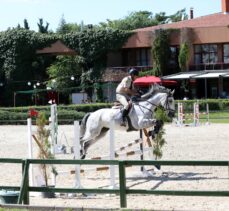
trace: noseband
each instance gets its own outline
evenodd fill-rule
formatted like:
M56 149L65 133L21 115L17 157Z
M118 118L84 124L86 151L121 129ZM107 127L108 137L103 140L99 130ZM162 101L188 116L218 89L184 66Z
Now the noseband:
M168 98L172 96L171 95L169 92L166 97L165 106L165 110L167 110L167 111L175 113L175 109L172 109L169 107L169 103Z

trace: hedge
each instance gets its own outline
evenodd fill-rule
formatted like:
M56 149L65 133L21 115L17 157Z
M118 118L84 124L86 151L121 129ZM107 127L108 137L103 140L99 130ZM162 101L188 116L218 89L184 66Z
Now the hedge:
M110 103L98 103L94 104L90 104L58 105L58 124L72 124L74 120L81 120L87 112L92 112L99 109L104 108L109 108L113 105ZM48 116L50 116L50 106L29 106L25 107L0 107L0 124L26 124L26 120L29 116L28 110L32 108L38 111L43 111ZM208 103L210 111L229 111L229 99L210 99L204 100L200 99L202 100L198 100L200 108L202 111L206 110L206 103ZM176 106L178 102L183 102L185 111L193 111L193 103L198 101L196 100L180 100L176 102Z
M73 123L74 120L81 120L83 117L87 112L92 112L99 109L104 108L109 108L113 105L112 104L106 103L96 103L98 104L94 104L66 105L58 105L58 123L61 124L66 124ZM43 111L48 118L51 114L50 113L50 106L29 106L25 107L0 107L0 124L26 124L26 120L29 116L29 111L31 108L34 109L39 112L39 111Z

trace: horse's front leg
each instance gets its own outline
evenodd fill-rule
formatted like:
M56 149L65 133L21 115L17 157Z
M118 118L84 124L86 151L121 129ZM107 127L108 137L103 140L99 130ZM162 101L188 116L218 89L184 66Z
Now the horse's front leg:
M141 118L141 120L140 118L138 122L139 128L143 129L144 128L148 128L154 126L156 123L156 119L146 118Z

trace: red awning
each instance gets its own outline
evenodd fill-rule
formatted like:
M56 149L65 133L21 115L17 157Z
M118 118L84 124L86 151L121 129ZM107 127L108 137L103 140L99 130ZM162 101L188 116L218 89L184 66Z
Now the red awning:
M178 85L178 82L173 80L162 80L162 85L167 86L174 86Z
M159 84L166 86L174 86L178 84L177 81L171 80L162 80L158 77L154 76L146 76L138 78L134 81L134 83L137 87L138 86L149 86L156 83Z

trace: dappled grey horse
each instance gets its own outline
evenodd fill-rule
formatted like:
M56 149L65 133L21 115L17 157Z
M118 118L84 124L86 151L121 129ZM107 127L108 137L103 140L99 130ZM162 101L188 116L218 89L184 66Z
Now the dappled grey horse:
M142 95L140 100L137 102L132 102L132 106L129 112L128 117L128 123L129 123L127 127L120 126L122 118L121 109L116 107L117 108L108 108L100 109L94 112L86 114L81 122L80 131L81 155L83 159L86 154L88 148L94 143L104 136L109 129L111 124L109 123L113 122L114 130L126 130L124 131L138 130L155 126L156 120L154 117L154 113L155 109L159 106L163 107L169 117L173 117L175 113L175 106L173 94L175 92L158 85L154 85L146 94Z

